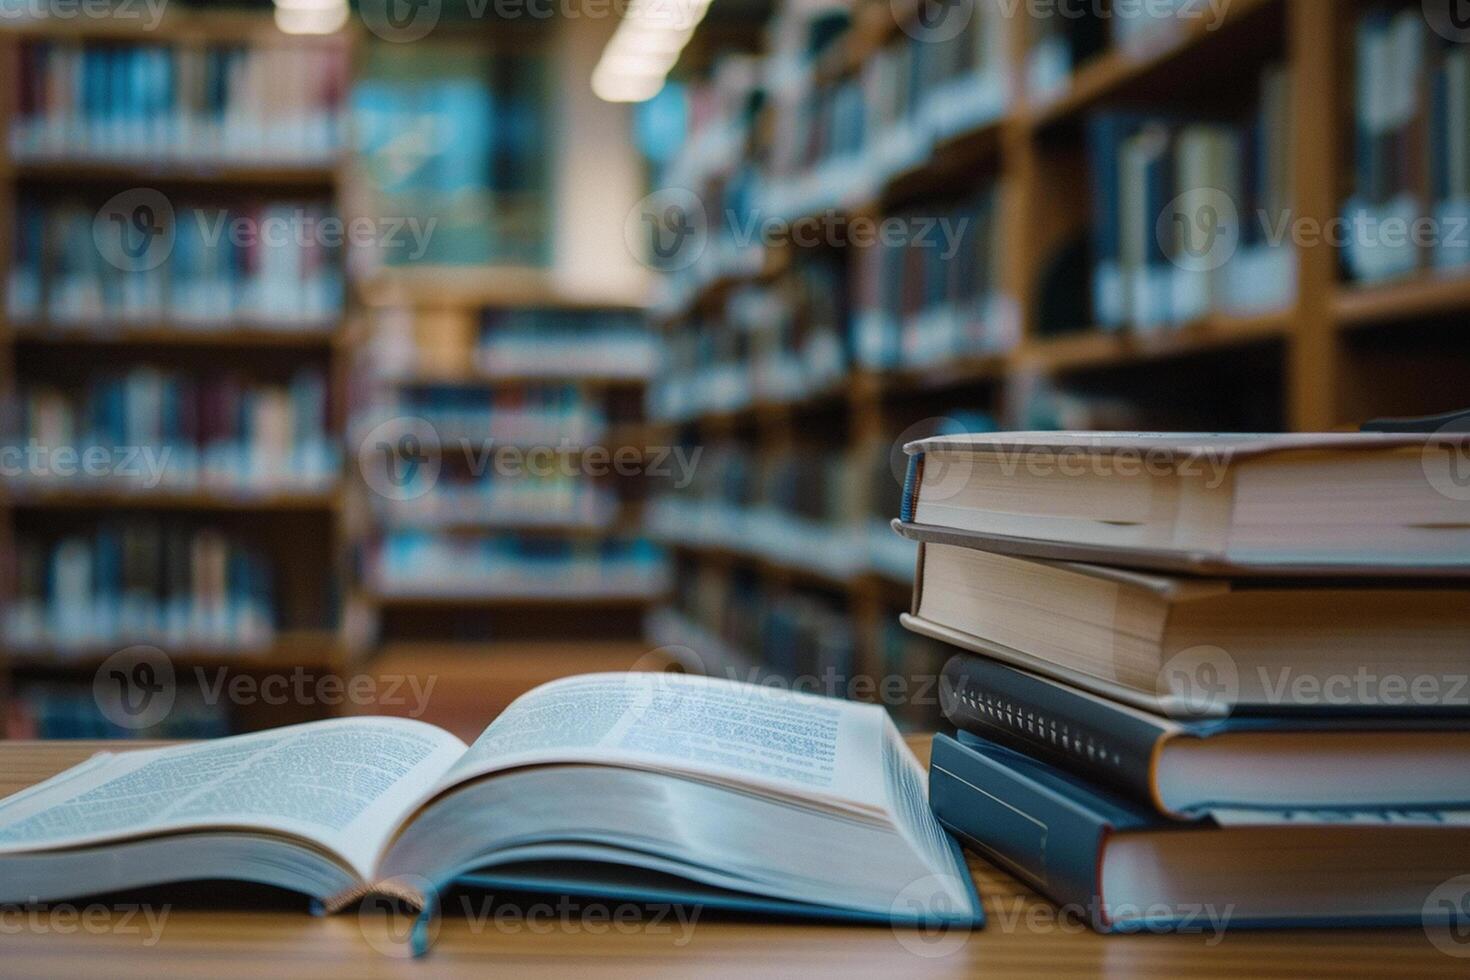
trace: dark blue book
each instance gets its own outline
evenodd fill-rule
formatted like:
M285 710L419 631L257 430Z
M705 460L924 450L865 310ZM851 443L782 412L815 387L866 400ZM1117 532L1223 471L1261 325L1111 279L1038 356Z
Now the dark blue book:
M1220 934L1238 928L1407 926L1446 923L1456 910L1429 902L1438 885L1470 870L1470 827L1458 824L1453 813L1365 814L1326 825L1316 818L1224 826L1209 820L1186 824L1166 820L1124 797L994 743L966 735L960 740L939 734L933 745L930 775L931 805L941 823L966 843L1062 906L1065 915L1107 933L1166 932Z
M1355 810L1379 808L1470 809L1470 773L1461 762L1470 754L1470 718L1409 716L1327 718L1302 716L1181 719L1163 717L985 657L958 654L945 665L940 682L941 707L947 720L957 728L1027 755L1123 795L1133 802L1179 820L1198 819L1214 810L1299 808Z

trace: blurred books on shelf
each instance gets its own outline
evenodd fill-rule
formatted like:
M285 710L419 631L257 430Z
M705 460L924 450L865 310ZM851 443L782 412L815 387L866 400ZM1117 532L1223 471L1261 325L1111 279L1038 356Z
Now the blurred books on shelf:
M498 376L643 380L652 375L659 359L659 346L640 316L633 312L585 311L496 310L488 312L475 354L475 367L490 380Z
M490 472L471 479L452 479L441 475L432 492L399 500L374 495L373 500L381 520L390 526L422 529L449 528L505 528L559 530L614 530L622 508L615 490L578 475L528 472L502 476Z
M721 317L691 322L666 336L666 364L650 390L649 415L658 421L678 421L713 412L733 412L757 404L789 403L837 390L853 364L845 264L836 253L819 252L807 255L769 283L744 286L729 293Z
M16 216L16 245L7 298L8 317L18 325L36 321L52 327L83 327L105 336L128 324L175 325L181 330L224 331L241 324L281 330L320 330L338 321L344 308L343 232L330 207L323 203L282 201L260 204L215 204L176 202L164 212L140 196L138 205L156 225L139 243L147 250L134 258L101 246L105 214L78 201L57 202L26 197L20 201Z
M1190 120L1158 113L1110 111L1092 116L1088 128L1093 187L1093 304L1095 325L1106 330L1152 331L1197 321L1213 313L1247 315L1290 307L1296 296L1295 242L1292 238L1289 89L1284 69L1272 67L1262 74L1256 116L1244 122Z
M173 162L204 165L253 162L333 164L342 146L341 113L348 82L348 53L337 45L286 43L278 45L173 45L31 41L21 45L16 114L8 137L12 158L17 161L133 161L153 167Z
M135 365L124 373L98 373L80 387L62 388L27 380L21 384L13 443L19 465L9 466L5 482L21 501L30 493L53 491L145 494L203 490L246 497L265 493L325 491L337 485L342 453L328 427L327 382L320 371L302 368L284 385L260 383L234 373L188 374Z
M946 209L905 210L880 219L901 232L857 251L854 275L853 348L856 362L864 368L881 370L924 366L985 353L1007 353L1019 343L1020 311L1015 301L1004 295L1000 265L1004 254L998 188L990 188Z
M369 554L369 579L379 600L462 599L470 602L508 600L652 600L664 592L669 584L662 551L646 541L611 540L589 543L537 538L448 536L436 533L402 530L387 533Z
M656 621L658 631L653 638L661 644L688 647L697 661L691 669L741 680L792 680L809 677L815 683L842 684L855 676L857 652L856 630L843 600L813 592L787 591L766 586L757 577L738 573L726 575L721 569L678 565L674 579L674 598L668 609Z
M211 704L201 690L181 690L175 695L172 707L157 724L136 727L120 725L106 717L99 708L91 686L81 687L50 683L24 683L13 693L8 715L1 733L10 739L113 739L188 740L224 737L233 733L227 707L218 701Z
M709 547L769 561L840 581L860 576L866 569L865 543L857 517L855 496L859 483L851 477L851 463L844 453L806 448L757 455L735 443L707 448L688 488L659 495L648 504L645 520L651 534L667 543Z
M1408 277L1430 269L1463 271L1470 263L1470 161L1466 143L1470 126L1470 54L1463 46L1434 34L1419 12L1376 4L1363 13L1356 26L1354 65L1356 80L1353 193L1344 204L1344 262L1350 278L1362 283L1377 283Z
M432 441L422 447L428 450L459 447L467 449L518 448L546 448L568 453L596 443L607 435L609 422L605 404L574 384L549 383L533 386L486 387L479 385L459 385L451 383L398 388L366 410L355 426L364 433L380 425L400 425L422 437L421 423L432 428Z
M1083 5L1070 12L1065 12L1059 8L1047 10L1044 16L1038 16L1033 23L1025 69L1027 91L1030 98L1044 101L1065 91L1080 67L1108 48L1108 31L1106 19L1097 7Z
M235 536L206 528L188 529L138 520L104 524L88 535L71 535L49 542L22 536L16 548L17 595L5 618L5 644L13 652L31 651L62 657L137 644L153 644L207 651L262 651L268 649L276 633L276 605L271 568L262 554Z

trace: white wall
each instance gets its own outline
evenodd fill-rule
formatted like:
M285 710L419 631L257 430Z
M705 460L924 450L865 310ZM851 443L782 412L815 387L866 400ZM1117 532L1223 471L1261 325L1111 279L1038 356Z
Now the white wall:
M609 10L609 16L598 18L583 17L562 20L553 46L552 84L558 101L555 138L556 142L554 269L557 288L570 296L616 296L639 302L646 297L652 281L650 271L632 255L624 240L624 221L643 193L643 168L632 137L632 110L628 105L605 103L591 92L590 75L618 22L610 5L591 9Z

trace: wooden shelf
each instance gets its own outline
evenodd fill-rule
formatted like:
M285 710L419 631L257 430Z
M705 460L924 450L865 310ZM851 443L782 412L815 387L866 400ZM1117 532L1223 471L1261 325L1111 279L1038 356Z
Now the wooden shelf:
M494 593L486 591L444 592L440 593L418 592L369 591L363 594L364 600L381 608L422 611L495 609L619 608L645 606L662 601L663 592L585 593L552 594L532 591Z
M169 324L131 326L107 323L96 326L37 324L14 324L11 329L11 338L18 344L43 345L64 345L68 347L138 347L307 349L326 348L337 342L340 336L340 325L334 324L296 328L292 327L273 327L256 324L229 324L216 327L193 328Z
M335 635L327 632L297 631L283 634L270 648L258 651L218 649L208 650L189 646L174 648L160 644L143 644L163 650L176 670L211 669L222 667L241 672L264 672L296 667L336 670L342 668L347 658ZM108 658L127 645L121 643L96 651L58 651L53 654L9 651L7 657L10 671L14 674L37 676L82 677L94 674Z
M578 372L574 371L518 372L470 369L462 372L419 372L385 376L382 380L399 387L431 387L435 386L456 387L488 386L527 387L562 384L569 384L592 388L642 388L648 384L649 377Z
M423 308L455 309L472 308L532 308L583 311L642 312L647 306L647 296L640 291L596 293L571 290L558 282L552 270L539 267L417 266L382 269L355 284L364 301L373 306L407 305Z
M929 366L899 368L881 372L861 372L853 378L853 390L867 393L867 397L896 397L908 395L926 395L942 390L976 384L994 383L1005 378L1012 362L1012 355L1001 353L986 355L975 355L946 361Z
M131 162L75 160L19 161L13 164L13 177L16 181L42 183L49 185L72 183L145 183L188 186L192 188L225 188L306 189L329 193L334 187L338 178L337 164L279 164L236 162L135 161Z
M1470 314L1470 270L1455 275L1425 277L1387 285L1362 287L1347 285L1340 286L1334 297L1333 307L1338 326L1346 328L1393 322L1402 322Z
M254 493L158 488L146 490L84 489L38 489L10 487L9 503L14 510L73 511L109 510L147 510L268 513L331 511L338 507L341 495L336 488L319 491L283 491Z
M1225 350L1285 339L1290 333L1291 319L1288 313L1242 318L1216 316L1182 327L1166 327L1150 333L1123 332L1119 333L1090 332L1076 335L1035 340L1024 346L1017 355L1018 364L1052 373L1060 373L1126 366L1214 351Z
M863 568L850 575L835 574L819 567L783 561L773 556L719 546L684 541L676 542L665 541L666 546L725 566L738 565L756 568L765 575L794 580L806 584L840 591L849 589L868 573Z
M388 530L417 530L443 534L476 535L511 534L530 537L599 540L630 537L642 532L639 523L626 520L603 523L581 522L543 522L509 519L421 519L390 515L378 520L381 525Z

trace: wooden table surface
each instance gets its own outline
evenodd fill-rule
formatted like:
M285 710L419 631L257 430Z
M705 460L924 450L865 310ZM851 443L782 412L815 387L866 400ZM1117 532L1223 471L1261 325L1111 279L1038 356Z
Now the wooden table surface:
M1099 976L1246 977L1470 975L1470 959L1456 959L1436 949L1420 929L1292 932L1226 932L1219 940L1210 935L1102 937L1057 919L1052 906L982 860L970 858L989 920L983 931L927 937L910 930L747 921L708 914L674 921L608 922L580 911L543 917L446 914L429 957L408 961L386 928L386 915L352 913L316 919L293 897L215 884L207 896L167 889L34 909L0 908L0 975L11 977L105 975L111 977L358 977L526 975L564 978L677 976L874 977L954 976L1045 977ZM0 742L0 796L7 795L80 762L102 744ZM913 741L922 758L927 754L928 738Z

